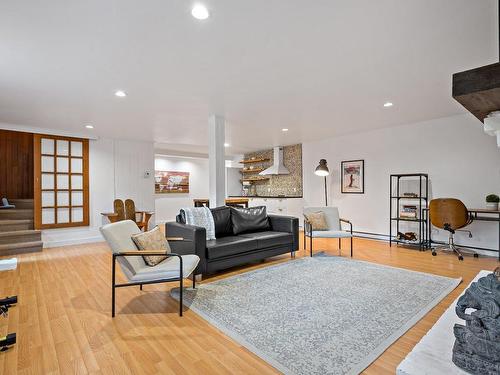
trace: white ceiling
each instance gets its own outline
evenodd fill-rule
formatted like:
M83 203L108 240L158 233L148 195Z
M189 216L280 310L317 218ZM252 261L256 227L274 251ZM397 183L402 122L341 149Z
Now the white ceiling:
M249 1L221 0L204 1L212 15L207 21L196 21L190 14L191 0L107 0L12 1L0 0L0 122L82 132L85 123L92 123L97 136L152 140L167 148L204 152L207 141L207 119L210 113L225 115L228 125L226 137L234 153L430 119L465 112L451 97L451 73L498 61L497 0L253 0ZM112 92L121 88L130 94L124 99L115 98ZM394 107L387 109L382 106L385 101L394 101ZM283 127L291 129L286 135L280 131Z

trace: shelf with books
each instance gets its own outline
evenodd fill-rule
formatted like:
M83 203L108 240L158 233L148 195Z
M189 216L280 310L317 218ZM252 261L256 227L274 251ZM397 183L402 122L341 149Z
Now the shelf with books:
M390 206L390 230L389 235L391 247L393 242L397 244L411 244L419 247L419 250L425 250L427 245L426 234L426 229L427 223L424 217L424 209L428 207L429 193L429 186L428 175L424 173L416 173L412 174L390 174L390 192L389 196ZM409 241L393 235L393 233L401 233L401 227L411 229L416 231L415 236L416 240ZM418 223L418 232L416 228L413 223ZM402 223L409 223L405 225Z

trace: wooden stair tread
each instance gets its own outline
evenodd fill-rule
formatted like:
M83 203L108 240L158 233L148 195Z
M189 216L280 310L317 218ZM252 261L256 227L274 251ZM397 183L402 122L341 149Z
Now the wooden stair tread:
M0 220L0 225L4 225L21 224L29 224L34 220L28 219L7 219L3 220Z
M41 241L32 241L30 242L26 242L10 244L0 244L0 252L4 250L9 250L26 248L30 248L34 247L43 246L43 242Z
M41 234L41 230L38 230L29 229L25 230L18 230L12 231L0 232L0 237L17 236L26 235Z

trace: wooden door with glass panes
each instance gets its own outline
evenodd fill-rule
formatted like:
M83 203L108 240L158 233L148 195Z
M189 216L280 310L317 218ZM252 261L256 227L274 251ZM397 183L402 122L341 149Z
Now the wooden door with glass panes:
M78 226L88 226L89 222L88 153L89 144L87 139L34 134L34 183L35 187L34 214L34 224L36 229L60 228Z

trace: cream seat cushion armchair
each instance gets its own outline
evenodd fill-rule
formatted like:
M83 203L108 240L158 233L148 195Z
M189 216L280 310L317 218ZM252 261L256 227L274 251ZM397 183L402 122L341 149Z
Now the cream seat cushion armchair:
M313 253L313 238L339 238L339 249L341 249L341 238L351 238L350 244L351 258L353 254L353 244L352 223L345 219L340 218L338 207L304 207L303 211L304 217L304 249L306 249L306 237L309 237L310 241L310 257ZM320 212L324 213L327 226L325 230L316 230L308 220L308 216ZM347 223L351 228L347 231L342 229L341 223Z
M100 230L112 251L113 260L112 265L112 317L115 317L115 289L121 287L139 285L142 291L142 285L175 281L179 281L180 285L180 306L179 315L182 316L182 303L183 279L189 276L194 271L200 260L198 256L193 254L181 255L164 251L160 251L138 250L132 238L132 236L141 232L138 226L132 220L126 220L104 225ZM144 261L143 256L154 256L163 255L168 258L154 266L148 266ZM122 284L116 284L116 264L117 262L129 282ZM195 279L193 276L193 289L195 286ZM177 238L174 240L183 240Z

